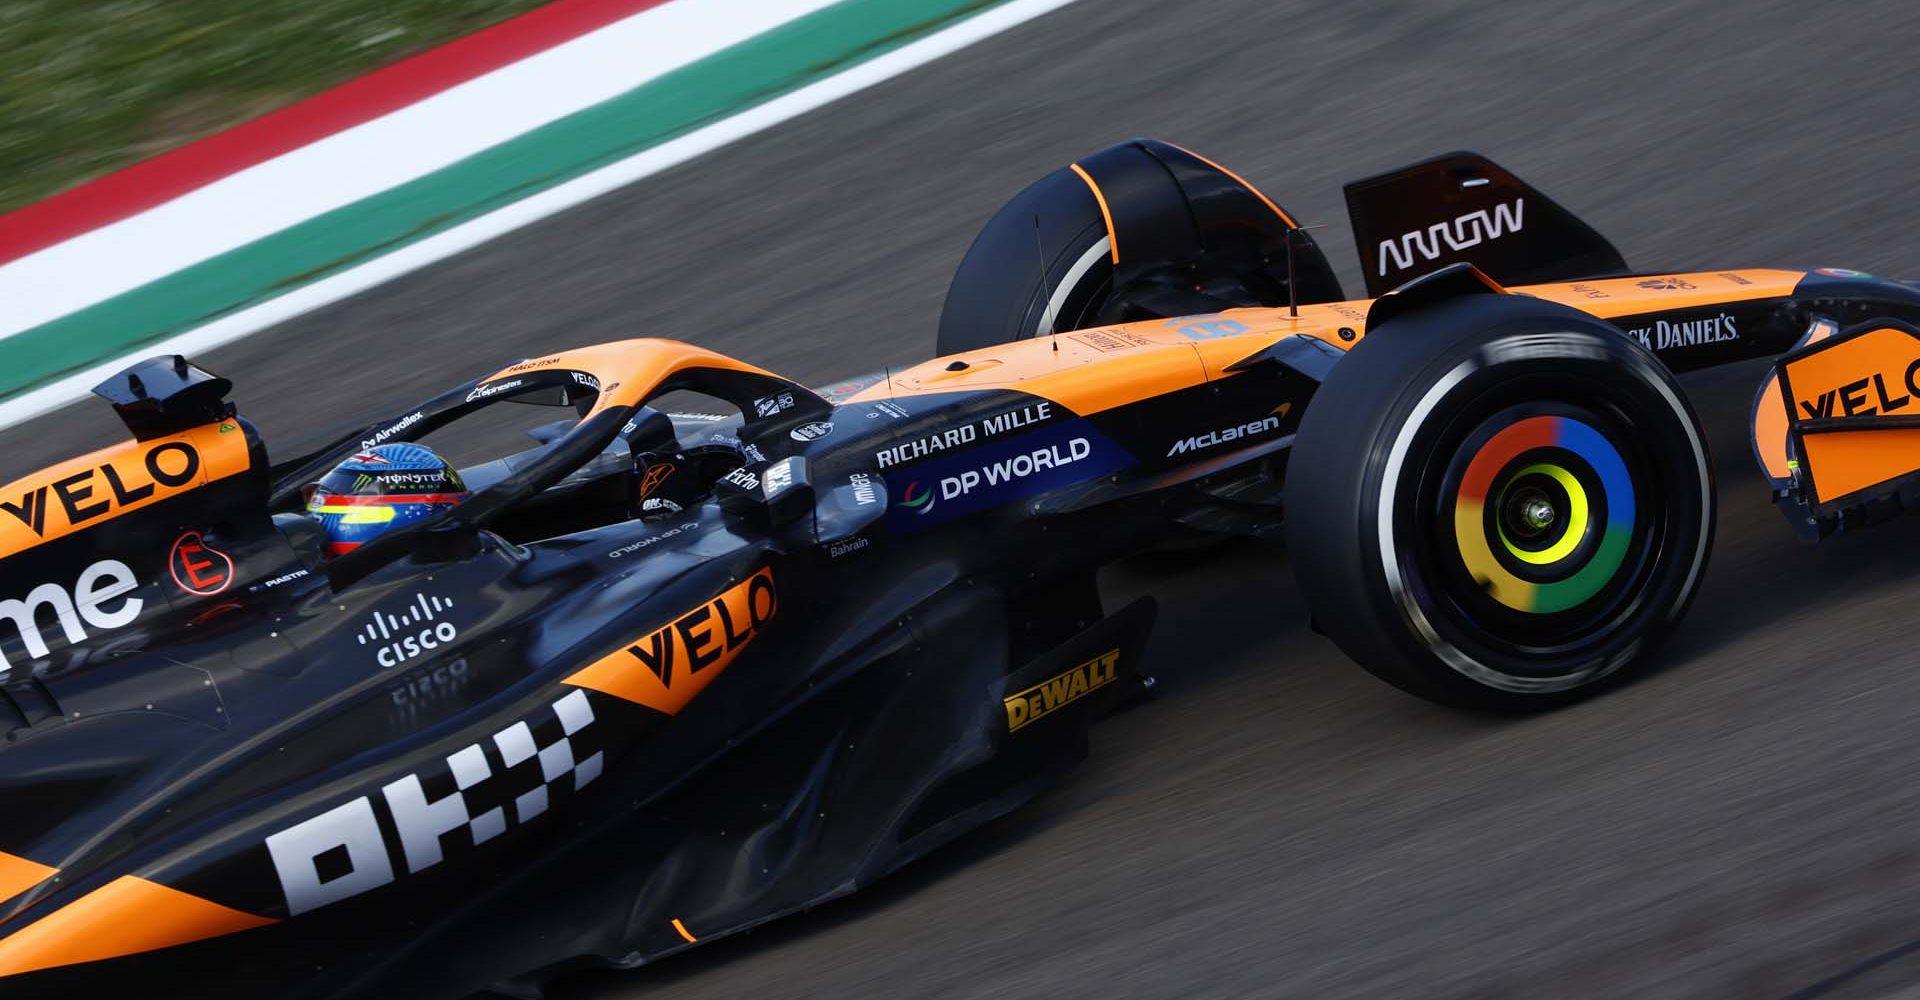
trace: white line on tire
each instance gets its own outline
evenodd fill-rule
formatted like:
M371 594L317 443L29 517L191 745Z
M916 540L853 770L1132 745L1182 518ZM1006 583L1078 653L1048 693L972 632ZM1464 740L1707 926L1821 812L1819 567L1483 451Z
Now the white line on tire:
M1072 266L1051 295L1033 336L1037 338L1052 333L1058 312L1078 283L1097 262L1108 254L1111 246L1111 236L1103 236L1086 251Z

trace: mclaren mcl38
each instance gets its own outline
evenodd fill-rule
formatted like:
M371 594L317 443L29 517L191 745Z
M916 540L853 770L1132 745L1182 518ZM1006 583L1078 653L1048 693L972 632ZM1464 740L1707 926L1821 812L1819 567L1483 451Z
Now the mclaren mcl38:
M1739 359L1776 357L1752 411L1754 455L1793 531L1814 539L1913 504L1920 452L1920 287L1847 270L1767 268L1642 274L1570 212L1482 157L1454 153L1346 188L1370 298L1349 299L1309 232L1236 174L1175 145L1136 139L1091 155L1029 186L988 223L956 270L932 362L817 389L683 342L638 339L529 358L373 420L315 453L277 460L228 398L232 384L176 356L143 361L97 387L131 438L0 487L0 996L452 997L490 988L522 992L568 962L642 963L848 893L1023 802L1085 754L1088 723L1141 689L1152 602L1104 607L1095 569L1138 550L1225 536L1284 537L1316 627L1364 667L1409 692L1474 710L1517 711L1559 706L1637 674L1701 584L1716 514L1708 447L1674 373ZM462 469L472 495L461 505L328 559L304 510L305 489L335 464L382 443L416 441L507 403L555 406L531 448Z

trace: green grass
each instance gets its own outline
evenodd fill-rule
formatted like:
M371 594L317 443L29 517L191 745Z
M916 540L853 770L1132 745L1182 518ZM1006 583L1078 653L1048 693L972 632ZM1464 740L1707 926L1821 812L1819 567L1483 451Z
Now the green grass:
M539 6L547 0L0 0L0 213L314 94L388 63Z

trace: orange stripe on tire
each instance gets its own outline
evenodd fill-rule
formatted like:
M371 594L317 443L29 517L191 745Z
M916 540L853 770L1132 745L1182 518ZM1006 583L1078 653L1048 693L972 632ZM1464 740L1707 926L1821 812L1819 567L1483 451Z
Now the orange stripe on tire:
M1115 264L1119 262L1118 242L1110 209L1101 189L1084 169L1076 163L1070 165L1070 169L1085 182L1095 197L1101 212L1109 238L1111 257L1111 262Z

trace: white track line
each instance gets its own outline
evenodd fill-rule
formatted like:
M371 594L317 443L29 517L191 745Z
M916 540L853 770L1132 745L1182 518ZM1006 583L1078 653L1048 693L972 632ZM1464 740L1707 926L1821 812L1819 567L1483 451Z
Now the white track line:
M420 101L217 180L152 208L0 266L0 337L32 329L312 219L448 167L478 153L630 91L661 76L827 7L837 0L677 0L641 12L459 84Z
M912 43L770 101L357 266L217 320L0 403L0 427L15 424L74 401L127 364L125 357L201 353L350 297L836 101L1074 2L1070 0L1012 0Z

